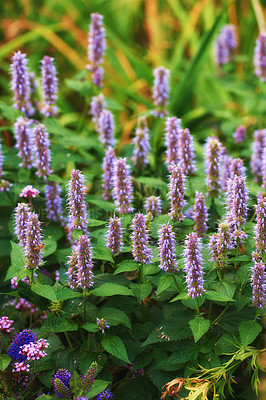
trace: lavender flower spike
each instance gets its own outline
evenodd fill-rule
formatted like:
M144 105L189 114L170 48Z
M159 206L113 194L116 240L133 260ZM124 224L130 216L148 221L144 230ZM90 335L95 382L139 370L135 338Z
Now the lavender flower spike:
M98 122L99 131L100 135L100 138L104 146L112 146L115 144L114 137L114 121L113 114L108 110L106 109L101 112Z
M81 382L81 389L86 392L91 388L94 382L98 372L98 365L96 361L92 362L92 363L87 371L84 376Z
M109 219L109 225L107 237L107 247L111 250L112 254L119 254L120 251L122 246L122 234L121 219L117 217L115 217Z
M231 179L230 167L233 160L234 159L230 156L225 155L221 158L223 158L223 162L221 170L221 189L226 192L227 190L228 180Z
M61 190L59 184L56 182L52 182L48 181L46 185L45 191L46 205L47 217L48 219L53 221L57 221L63 226L65 225L66 221L64 217L63 218L62 204L62 200L60 197Z
M188 288L188 292L189 296L193 298L202 296L205 291L203 285L203 272L202 267L201 246L201 242L196 233L192 233L187 236L185 241L185 245L184 254L186 264L185 268L186 272L186 281Z
M162 117L167 114L166 106L167 106L169 94L169 70L163 67L159 67L155 69L154 68L153 76L154 74L154 78L153 97L154 103L158 110L153 113L157 116L158 116Z
M216 45L216 61L219 66L220 66L227 63L231 60L232 60L235 54L237 46L237 37L235 27L234 25L225 25L222 29L222 30L217 40Z
M210 236L209 248L211 253L211 261L217 262L220 267L222 267L224 261L227 257L228 252L232 247L232 237L230 229L228 222L225 221L220 223L217 232Z
M171 201L171 211L169 215L172 220L179 222L184 220L184 217L182 211L185 205L185 201L184 196L185 192L184 177L183 170L180 164L175 164L177 165L172 164L171 166L170 189L170 191L168 195Z
M105 30L102 23L103 17L102 15L95 13L91 14L91 24L89 30L88 58L90 63L87 67L92 73L92 77L93 81L98 87L102 86L102 79L103 71L100 65L103 61L103 57L106 45L105 44Z
M245 168L243 164L243 160L240 158L235 158L237 159L232 159L232 160L229 167L230 177L232 179L233 179L235 175L240 176L244 178L245 176Z
M78 270L77 266L78 262L78 255L76 250L73 250L70 256L69 255L68 265L68 269L67 273L68 277L68 282L71 290L72 289L73 290L78 289L79 285L78 284Z
M21 159L22 159L22 163L20 165L21 167L30 168L34 165L33 152L33 142L30 130L31 122L31 121L22 117L19 117L16 122L14 126L14 130L16 139L16 147L18 150L18 154Z
M256 42L256 44L254 54L254 61L253 59L255 70L255 74L262 82L266 82L266 33L261 33L263 34L260 34Z
M114 398L114 397L112 393L109 389L107 389L105 390L95 397L95 400L113 400Z
M161 201L160 197L152 196L151 196L147 198L146 197L144 206L146 214L147 214L150 212L153 216L154 217L158 217L161 212L162 212L161 207Z
M255 182L260 183L262 178L263 173L262 169L263 165L263 149L266 145L266 129L262 129L264 130L256 130L254 133L254 140L252 146L252 151L253 149L251 160L251 167Z
M265 197L260 194L257 199L257 205L255 206L256 218L257 224L256 222L255 231L255 237L256 251L262 255L266 253L266 197Z
M116 159L115 153L112 147L110 145L105 151L105 155L102 166L103 172L103 192L102 196L104 200L113 200L114 198L114 167Z
M246 134L246 128L242 125L240 125L240 127L239 125L233 135L234 139L235 139L235 143L238 144L244 141Z
M68 228L69 232L68 236L71 243L72 243L72 232L76 229L82 230L85 235L87 232L87 215L85 199L86 188L84 184L84 177L80 170L72 170L71 175L71 179L68 186L68 203L70 212Z
M179 156L179 139L181 127L181 120L176 117L170 117L172 118L167 118L165 125L166 126L165 135L165 140L167 149L166 150L166 157L167 155L166 163L168 167L173 163L178 163L180 159Z
M221 144L217 138L213 137L208 137L205 147L205 157L207 177L208 195L212 197L217 197L220 191L221 182L220 184L221 176L220 168L221 164Z
M78 280L78 285L84 289L91 287L93 284L93 278L94 276L92 270L93 267L91 245L90 240L87 235L83 235L78 238L76 248L77 252L77 256L78 264L77 262Z
M57 112L57 108L55 104L57 97L57 90L58 80L56 74L56 69L54 65L54 58L46 56L44 56L41 62L42 66L42 85L43 97L44 103L41 111L45 117L56 116Z
M30 208L28 204L23 203L19 203L16 208L15 211L15 232L17 237L19 241L19 245L25 247L26 245L26 240L27 224L30 213Z
M262 188L266 190L266 144L265 142L265 146L263 150L262 161Z
M119 158L114 165L114 190L116 202L115 202L119 212L122 213L129 213L134 211L131 205L132 201L132 194L133 190L130 173L130 169L126 162L126 158Z
M33 132L34 139L35 143L35 152L36 158L37 176L40 177L42 176L46 178L48 176L52 173L52 170L50 164L51 163L50 144L49 136L43 124L39 124L34 127Z
M133 140L134 146L133 162L135 166L139 169L143 169L148 163L147 155L150 150L149 135L149 130L147 126L147 122L145 117L139 117L136 131L136 135Z
M135 260L136 261L143 264L149 264L151 263L152 255L152 251L148 246L148 236L147 234L145 222L146 222L146 217L142 214L135 214L135 216L132 221L133 225L133 233L132 237L133 245L133 256Z
M102 111L104 110L105 106L104 97L102 93L97 96L92 97L91 103L90 106L90 115L92 115L92 119L93 121L96 125L96 129L98 130L98 121Z
M28 61L25 54L18 51L12 56L11 73L12 76L11 81L11 87L14 94L14 107L23 112L27 117L30 112L30 86L28 72L27 63Z
M38 218L38 215L34 213L30 213L28 219L26 235L26 244L25 248L26 262L26 269L35 269L39 268L42 262L43 258L43 247L41 231L40 222Z
M261 262L255 262L255 263L252 269L251 281L252 291L252 304L254 307L263 308L265 301L265 265Z
M194 163L194 155L193 140L189 130L185 129L180 131L179 138L179 151L180 163L183 169L184 174L187 175L193 175L196 169Z
M195 201L193 218L195 223L194 227L194 231L196 232L199 237L204 238L207 228L207 221L208 217L206 204L204 195L203 194L196 191L195 197Z
M160 263L159 268L167 272L173 271L173 270L177 269L176 259L175 252L175 240L171 225L169 224L163 224L158 232L159 236L159 243L160 259Z

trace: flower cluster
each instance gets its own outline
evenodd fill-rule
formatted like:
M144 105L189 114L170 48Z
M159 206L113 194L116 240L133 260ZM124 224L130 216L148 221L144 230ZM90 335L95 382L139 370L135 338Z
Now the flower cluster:
M260 183L261 183L263 172L263 150L265 145L266 147L266 129L262 129L264 130L256 130L254 133L254 140L252 146L251 168L253 173L255 182Z
M62 201L60 197L61 190L59 184L56 182L52 182L48 181L46 185L45 195L46 201L46 205L47 217L48 219L53 221L57 221L62 225L64 226L66 222L63 216L62 203Z
M169 215L171 219L178 222L183 221L184 217L182 211L185 205L185 201L184 196L185 192L184 177L183 170L180 164L172 164L170 169L171 173L170 182L170 191L168 195L171 201L171 210Z
M145 224L146 220L146 217L142 214L135 214L135 215L132 221L133 225L133 233L132 237L133 245L133 251L132 251L134 259L138 262L144 264L149 264L151 263L152 255L152 251L148 246L148 237L146 228Z
M36 334L31 331L32 330L26 330L26 329L21 332L15 335L15 336L11 344L8 349L8 355L13 359L11 360L16 360L22 362L26 360L27 356L21 352L22 347L27 344L34 343L36 343Z
M98 372L98 365L96 361L93 361L83 378L81 382L81 389L84 391L88 391L92 386L94 382Z
M29 169L34 166L33 149L33 142L31 134L30 128L32 121L24 118L20 116L14 124L14 131L16 139L16 147L18 150L18 154L22 161L21 166Z
M102 86L102 79L103 71L100 65L102 62L105 49L105 30L102 23L103 17L102 15L95 13L91 14L91 23L89 31L88 59L90 63L87 67L92 73L93 83L99 87Z
M181 129L181 120L176 117L167 118L165 125L166 127L165 133L166 151L166 163L169 167L173 162L175 164L179 162L179 136Z
M39 190L38 190L31 185L26 185L28 186L24 187L19 196L22 197L32 199L30 198L35 198L40 193Z
M58 80L56 74L56 69L54 65L54 60L52 57L44 56L41 62L42 66L41 71L42 69L42 82L43 98L44 102L43 106L41 110L45 117L56 116L57 110L55 104L57 97L57 88Z
M222 29L222 30L216 41L215 45L215 49L216 61L218 65L219 66L223 66L222 65L227 63L232 60L236 51L237 45L237 39L235 27L232 25L225 25Z
M119 212L122 213L130 213L134 211L131 205L132 201L132 194L133 190L130 173L130 167L126 163L126 158L120 158L115 161L114 167L114 191L116 202L115 202Z
M113 395L109 389L108 389L104 391L95 397L95 400L112 400L114 398Z
M261 33L257 39L254 54L254 60L255 74L262 82L266 82L266 35L265 33Z
M25 362L16 362L12 365L14 365L14 369L13 367L12 372L29 372L30 370L30 365L28 364L23 363Z
M10 333L14 328L10 326L12 325L14 321L13 320L9 320L7 316L2 316L4 317L0 317L0 330L6 332L6 333Z
M25 54L18 51L12 56L11 73L12 77L11 78L11 86L14 96L14 107L21 111L27 116L31 115L30 94L30 85L27 65L28 61Z
M149 130L147 126L147 122L145 117L140 117L138 120L138 127L137 125L136 135L133 140L134 145L133 162L135 166L139 169L143 169L148 163L147 155L150 150L149 135Z
M155 69L153 73L154 77L153 96L154 103L156 107L157 105L158 111L153 112L157 116L158 116L162 117L167 114L166 108L169 95L169 70L163 67L159 67Z
M175 240L171 225L169 224L163 224L159 230L158 232L159 236L159 243L160 259L160 263L159 268L160 268L165 271L168 272L172 271L177 268L176 262L175 249Z
M252 294L252 305L255 307L263 308L265 301L265 288L266 290L265 281L265 265L261 262L255 262L253 267L252 270L251 278Z
M45 339L39 339L36 343L32 342L28 343L30 344L25 344L21 346L21 350L20 350L23 355L25 355L27 360L38 360L46 356L48 354L42 350L48 348L49 344L47 340Z
M100 318L96 318L96 321L97 325L103 334L106 331L104 330L110 328L110 324L109 326L107 322L104 318L98 319Z
M232 247L232 238L230 228L228 222L220 222L217 233L214 233L210 238L209 247L211 254L211 261L217 262L219 266L223 266L223 261L227 258L227 254L228 252Z
M92 97L91 103L90 106L90 114L92 115L92 119L95 124L96 124L96 128L97 130L99 129L98 124L99 118L102 112L105 108L105 106L104 97L102 93L97 96Z
M116 157L113 149L110 145L105 151L105 156L103 160L102 168L103 170L103 193L102 195L103 199L108 200L113 200L114 196L114 180L113 176L114 170L114 166L116 159Z
M255 206L256 216L255 236L256 251L261 254L265 254L266 252L266 197L262 196L263 195L258 195L257 205Z
M30 209L28 205L24 203L19 203L16 208L15 211L15 233L19 241L19 245L25 247L26 245L26 240L27 224L30 212Z
M78 285L84 289L91 287L93 284L93 278L94 276L92 270L93 266L92 257L92 253L90 240L87 235L83 235L78 238L75 248L77 252L77 271Z
M202 296L205 291L203 285L203 273L202 266L201 247L201 243L196 233L192 233L187 236L185 243L184 255L185 259L186 281L188 288L188 292L189 296L193 298Z
M240 127L239 125L233 135L234 139L235 139L235 143L238 144L244 141L246 134L246 128L242 125L240 125Z
M147 198L146 197L144 207L147 214L150 213L154 216L152 217L158 217L161 213L162 212L161 205L161 201L160 197L155 196L151 196Z
M26 263L26 269L35 269L39 268L42 262L43 256L43 247L41 231L40 222L37 213L30 213L28 219L26 233L26 243L25 247Z
M33 133L35 144L35 149L36 163L37 171L36 173L38 177L45 177L49 176L53 172L50 165L51 161L50 144L49 136L44 125L40 124L33 127Z
M115 144L114 137L114 119L113 115L110 110L104 109L101 113L98 119L98 128L100 135L101 140L103 145L106 146L112 146Z
M208 137L205 147L205 157L207 177L207 182L208 192L209 196L214 197L218 196L220 191L221 183L221 144L217 138L213 137Z
M208 216L206 204L204 195L203 194L196 191L195 197L195 201L193 217L195 223L194 227L194 231L196 232L199 237L203 238L205 237L205 233L207 229L207 222Z
M187 129L181 129L179 135L179 150L180 156L179 154L180 163L183 169L183 173L186 175L193 175L196 169L194 163L194 155L193 140L189 130Z
M121 219L117 217L114 217L109 219L109 224L107 236L107 247L111 250L112 254L119 254L120 251L122 246L122 234Z
M71 378L71 374L68 370L64 369L59 369L55 374L53 377L52 382L52 386L55 393L57 397L61 398L72 397L72 395L70 389L70 385L69 383Z

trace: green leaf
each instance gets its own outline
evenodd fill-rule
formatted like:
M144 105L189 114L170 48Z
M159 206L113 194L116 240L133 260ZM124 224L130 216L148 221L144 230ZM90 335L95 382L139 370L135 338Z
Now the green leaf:
M192 331L195 341L196 342L207 332L210 326L210 321L200 316L196 316L195 318L190 321L189 320L189 325Z
M132 283L130 284L130 288L134 293L138 300L140 302L150 294L152 290L152 285L148 282L139 284L135 283Z
M168 289L174 282L174 279L172 275L166 275L166 274L160 278L159 281L157 289L157 295L159 295L164 291Z
M37 397L36 400L54 400L58 399L58 397L51 395L41 395Z
M140 177L136 178L136 181L146 185L148 185L155 189L162 190L167 190L168 192L168 187L167 183L161 180L161 179L150 177Z
M71 392L75 395L73 396L77 396L77 395L80 390L81 383L81 379L79 375L76 371L74 371L69 382Z
M99 328L97 324L95 323L88 323L81 326L81 327L89 332L94 332L94 333L99 331Z
M93 94L93 90L91 82L87 79L80 80L74 79L67 79L65 82L68 87L72 90L78 92L80 95L85 96L90 96Z
M122 324L126 326L130 329L131 329L131 325L130 320L125 312L121 310L115 308L109 307L104 307L106 308L102 308L99 314L99 318L104 318L110 326L115 326L119 324Z
M106 225L106 221L103 221L95 219L89 219L88 221L88 225L89 227L93 227L97 226Z
M169 364L175 364L182 363L193 360L197 359L198 355L198 350L197 346L193 343L189 344L183 343L178 345L173 353L167 358L166 363Z
M86 393L86 397L87 399L91 399L96 396L107 388L107 386L111 383L110 381L102 380L95 380L90 390Z
M97 288L91 291L93 292L90 292L96 296L103 297L109 296L120 295L134 296L133 292L128 288L124 286L114 283L104 283L104 284Z
M0 369L1 371L5 371L5 369L9 366L11 359L11 357L6 354L1 354L0 357Z
M56 251L57 247L57 242L53 239L52 239L46 238L48 239L44 239L43 242L45 246L44 247L44 253L43 257L45 258L52 254Z
M55 291L53 287L48 285L34 284L31 287L32 292L33 292L49 300L56 302L58 301Z
M125 361L126 363L130 363L125 346L122 340L117 336L109 336L107 335L102 339L101 344L103 347L107 352L121 360Z
M171 300L170 299L170 303L173 302L180 300L189 299L189 297L188 293L184 292L181 292L180 294L176 296Z
M244 349L251 343L253 342L262 330L262 326L257 322L253 320L251 321L244 321L240 322L239 326L239 330L241 343Z
M57 333L69 331L76 331L78 328L78 324L74 322L66 320L66 319L60 316L56 316L50 314L44 321L40 329L42 331L53 332Z
M10 279L18 275L21 270L25 271L26 259L24 253L24 248L15 243L11 241L11 265L8 270L5 279L5 281ZM28 275L27 274L26 272L24 276Z
M219 292L223 295L228 297L232 299L234 295L236 289L236 285L233 284L233 283L225 281L219 281L221 282L214 283L212 286L212 287L215 291Z
M114 261L110 250L106 246L98 245L94 245L92 251L92 257L95 259L104 260L109 261L113 263Z
M82 294L79 292L74 291L68 288L64 288L56 292L57 299L60 300L67 300L72 298L81 297L82 297Z
M114 275L124 272L130 272L138 270L138 264L131 260L124 260L120 263L119 263L114 273Z
M114 203L102 200L103 199L95 199L95 197L93 198L88 198L88 202L95 205L103 210L109 211L113 211L115 208L115 207Z
M75 241L78 240L79 237L83 235L83 230L81 229L74 229L72 232L72 238L73 242L77 242Z
M235 300L231 298L226 295L219 292L210 290L205 295L207 299L211 301L224 302L234 302Z

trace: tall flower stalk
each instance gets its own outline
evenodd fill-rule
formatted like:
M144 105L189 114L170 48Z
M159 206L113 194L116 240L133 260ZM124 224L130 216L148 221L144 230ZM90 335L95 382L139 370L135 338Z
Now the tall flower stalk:
M150 264L151 262L152 255L152 251L148 246L148 235L146 229L145 223L146 221L146 217L142 214L135 214L135 216L132 221L133 225L133 233L132 237L133 245L133 256L135 260L136 261L142 264Z
M154 77L153 96L154 103L156 107L156 111L154 111L154 115L162 117L167 114L167 106L169 94L169 70L163 67L159 67L155 69L153 73Z
M168 195L171 201L171 210L169 214L170 218L174 221L179 222L184 220L184 216L182 211L185 205L185 201L184 197L185 191L184 177L183 170L180 164L172 164L170 169L171 173L170 180L170 191Z
M18 150L18 155L22 160L21 167L29 168L33 167L34 163L33 152L33 141L30 128L31 126L31 121L22 117L19 117L16 122L14 126L14 130L16 139L16 147Z
M102 87L103 70L101 66L103 59L105 48L106 47L105 40L105 30L102 23L103 17L102 15L95 13L91 14L91 23L89 29L89 37L88 54L89 64L87 67L90 72L91 70L93 83L99 87Z
M147 126L147 122L145 117L140 117L138 120L136 134L133 140L134 145L133 162L135 166L139 169L143 169L148 163L147 155L150 150L149 135L149 130Z
M42 82L43 102L43 106L41 107L41 111L45 117L56 116L57 112L57 108L55 104L57 99L57 92L58 80L56 74L56 69L54 63L54 58L48 56L44 56L41 62L42 66L41 70L42 74Z
M202 260L201 251L201 242L196 233L191 233L186 237L185 244L184 255L185 259L186 281L188 289L188 296L194 298L202 296L205 291L203 284L204 283L203 278Z
M126 158L119 158L114 165L114 192L116 201L115 202L119 212L123 214L124 213L129 213L133 212L132 203L132 194L133 190L130 173L130 169L126 162Z
M51 161L50 144L49 135L44 125L40 124L33 127L33 133L35 145L35 154L36 158L37 176L47 178L52 172L51 165Z
M176 117L170 117L172 118L167 118L165 125L166 129L165 130L166 154L167 158L166 159L166 163L168 167L173 163L175 164L179 162L180 158L179 153L179 140L181 128L181 120Z

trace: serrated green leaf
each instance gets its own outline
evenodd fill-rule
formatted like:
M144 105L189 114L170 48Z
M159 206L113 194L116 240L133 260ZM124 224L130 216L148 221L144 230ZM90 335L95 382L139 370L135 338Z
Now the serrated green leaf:
M130 285L130 289L133 291L139 302L143 300L145 298L151 293L152 289L152 285L148 282L139 284L135 283L131 283Z
M99 287L95 289L93 289L91 293L95 295L95 296L104 297L117 295L121 295L134 296L133 292L128 288L124 286L114 283L105 283Z
M107 335L102 339L101 343L102 347L109 353L114 356L126 362L126 363L130 363L127 353L126 348L122 340L117 336L111 336Z
M124 260L120 263L119 263L114 273L114 275L124 272L130 272L138 270L138 264L131 260Z
M235 300L231 298L226 295L219 292L210 290L205 295L207 299L211 301L224 302L234 302Z
M102 380L95 380L91 388L88 392L85 393L87 399L91 399L96 396L100 393L104 391L111 382L110 381Z
M81 326L81 327L89 332L94 332L94 333L99 331L99 328L97 324L95 323L88 323Z
M44 249L44 252L43 257L45 258L52 254L56 251L57 247L57 243L56 240L47 238L43 240L44 246L45 244L43 251Z
M240 322L239 326L239 330L241 343L245 350L247 346L253 342L262 330L262 326L257 322L253 320L251 321L244 321Z
M58 301L55 291L53 287L48 285L34 284L31 287L32 292L33 292L49 300L56 302Z
M170 302L174 302L180 300L189 299L188 293L184 292L181 293L173 298Z
M69 331L76 331L78 328L78 324L74 322L66 320L66 319L60 316L50 315L48 315L41 327L40 330L49 332L53 332L57 333Z
M94 245L92 251L92 255L93 259L105 260L107 261L114 262L110 249L105 246L99 245Z
M122 324L126 326L130 329L131 329L131 325L130 320L125 312L121 310L115 308L109 307L106 307L102 308L99 314L99 318L104 318L110 326L115 326L119 324Z
M82 293L74 291L68 288L64 288L56 292L57 299L60 300L67 300L72 298L81 297L82 297Z
M189 325L192 331L195 341L196 342L207 332L210 326L210 321L200 316L196 316L195 318L190 321L189 320Z
M75 397L76 396L80 390L81 383L81 379L77 371L74 371L69 382L71 393L73 393Z
M136 181L141 183L145 185L148 185L155 189L162 190L168 190L168 186L166 182L162 181L161 179L150 177L139 177L135 179L137 180Z
M37 397L36 400L54 400L58 399L58 397L51 395L41 395Z
M233 284L233 283L225 281L219 281L221 282L214 283L212 286L213 289L218 292L232 299L234 295L236 289L236 285Z
M5 281L10 279L18 275L21 270L25 271L26 259L24 253L24 248L15 243L11 241L10 240L11 246L11 265L8 270L5 279ZM28 276L26 272L24 276Z
M89 227L93 227L97 226L106 225L106 221L103 221L95 219L88 219L88 225Z
M0 357L0 369L1 371L5 371L6 367L7 368L11 361L11 357L9 355L5 354L1 354Z
M157 289L157 295L159 295L164 291L168 289L174 282L174 279L172 275L168 275L166 274L160 278L159 281Z

